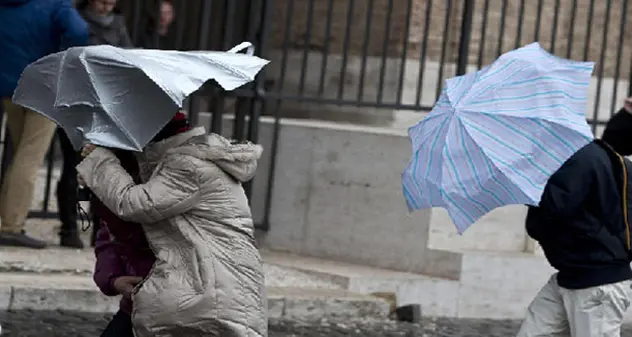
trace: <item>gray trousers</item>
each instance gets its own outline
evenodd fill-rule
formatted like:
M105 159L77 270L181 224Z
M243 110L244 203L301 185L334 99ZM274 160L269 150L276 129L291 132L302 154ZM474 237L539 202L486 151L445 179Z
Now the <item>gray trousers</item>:
M557 275L553 275L548 282L540 291L529 307L526 319L523 323L517 337L619 337L621 327L625 313L629 306L632 295L632 280L592 288L573 290L562 288L557 283Z

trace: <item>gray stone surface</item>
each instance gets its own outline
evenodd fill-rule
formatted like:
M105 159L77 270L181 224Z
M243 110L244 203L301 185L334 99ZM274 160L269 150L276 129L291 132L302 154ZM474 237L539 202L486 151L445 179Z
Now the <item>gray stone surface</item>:
M456 319L424 319L421 325L386 321L356 320L335 320L301 321L282 319L271 319L269 325L271 337L386 337L507 337L514 336L519 326L519 321L470 320ZM106 325L111 315L56 311L43 312L21 311L13 312L0 312L0 323L3 327L3 337L97 337ZM622 333L623 337L632 336L632 329L628 326Z
M52 311L61 310L77 312L112 313L118 310L118 298L103 296L93 283L90 277L81 275L18 273L0 273L0 290L5 288L10 291L0 293L0 310L23 310ZM389 313L389 307L385 300L370 296L360 295L337 289L292 288L282 287L268 287L269 304L271 308L271 317L295 319L348 318L368 317L378 319L386 318Z
M40 310L44 311L65 310L87 312L115 312L118 308L118 301L112 298L106 297L96 290L80 289L42 289L40 288L13 286L13 297L9 308L13 310Z
M11 302L12 292L12 288L9 286L0 286L0 311L4 310L8 310Z

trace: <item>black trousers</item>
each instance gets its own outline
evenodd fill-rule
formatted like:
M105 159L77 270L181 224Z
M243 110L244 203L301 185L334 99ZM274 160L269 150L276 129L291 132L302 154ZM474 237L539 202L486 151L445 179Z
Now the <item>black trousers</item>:
M76 166L82 159L79 152L75 151L70 140L62 129L58 127L57 132L63 157L63 163L61 175L57 187L57 198L59 213L59 218L62 224L61 231L61 235L72 233L77 231L78 210L77 211L78 195L77 193L78 187ZM96 234L99 226L100 220L96 214L92 213L90 219L85 219L85 221L90 221L92 228L92 237L91 242L93 246L96 238Z
M108 325L104 331L101 335L101 337L134 337L133 329L132 325L131 316L123 311L118 311Z
M80 161L80 154L73 148L72 144L62 128L58 128L57 133L63 157L63 163L61 176L58 182L56 191L59 214L59 218L62 224L61 230L61 234L77 232L77 190L78 186L77 177L77 173L75 167Z

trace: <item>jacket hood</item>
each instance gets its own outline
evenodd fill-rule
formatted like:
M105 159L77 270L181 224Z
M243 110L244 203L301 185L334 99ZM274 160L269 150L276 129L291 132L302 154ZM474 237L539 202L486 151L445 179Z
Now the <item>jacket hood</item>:
M186 132L182 133L159 142L148 145L143 152L141 160L146 160L156 162L161 158L168 153L186 154L204 160L212 162L225 172L237 180L243 183L248 181L254 177L257 167L258 161L262 154L263 150L262 146L248 142L249 143L234 143L219 135L215 134L208 135L203 127L198 127Z

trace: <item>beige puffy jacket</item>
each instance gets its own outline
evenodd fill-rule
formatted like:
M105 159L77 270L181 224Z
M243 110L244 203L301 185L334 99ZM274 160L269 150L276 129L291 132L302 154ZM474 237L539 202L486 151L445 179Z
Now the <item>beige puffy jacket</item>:
M78 165L77 170L96 196L122 219L142 224L157 260L150 274L136 290L133 296L134 308L132 317L136 337L187 337L210 336L233 337L259 337L267 335L266 300L262 262L254 243L254 231L249 205L241 184L253 177L262 148L253 144L233 144L218 135L207 135L203 128L197 128L150 145L138 157L143 184L136 185L111 151L98 147Z

